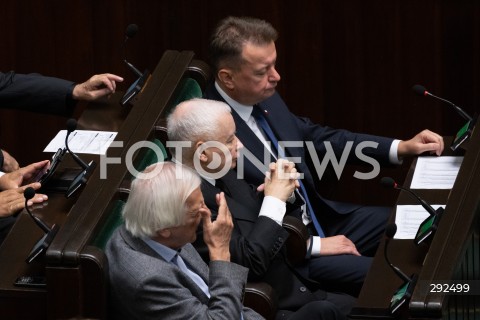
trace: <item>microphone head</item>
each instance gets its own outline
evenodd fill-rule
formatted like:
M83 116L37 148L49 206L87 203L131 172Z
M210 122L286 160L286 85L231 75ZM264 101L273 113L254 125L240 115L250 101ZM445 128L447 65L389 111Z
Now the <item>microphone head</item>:
M412 87L412 89L417 95L421 96L425 96L427 93L427 92L426 88L422 86L417 84Z
M389 239L393 238L396 233L397 229L397 225L394 223L390 224L389 223L386 227L385 232L386 237L390 238Z
M382 177L380 181L380 184L385 187L388 188L396 188L397 186L396 182L390 177Z
M25 199L27 200L31 199L35 196L36 192L32 187L29 187L25 189L24 194Z
M77 121L75 119L71 118L66 122L66 125L68 133L73 132L75 129L76 131L77 125Z
M138 27L136 24L129 24L126 29L125 34L127 38L131 38L135 36L138 31L139 28Z

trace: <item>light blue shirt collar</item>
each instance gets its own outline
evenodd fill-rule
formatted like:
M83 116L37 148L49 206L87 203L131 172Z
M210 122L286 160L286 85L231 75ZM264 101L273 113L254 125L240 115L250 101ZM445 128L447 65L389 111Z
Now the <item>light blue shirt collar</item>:
M168 262L172 262L172 259L177 255L178 251L161 244L160 243L149 238L142 238L143 241L157 253L164 259Z

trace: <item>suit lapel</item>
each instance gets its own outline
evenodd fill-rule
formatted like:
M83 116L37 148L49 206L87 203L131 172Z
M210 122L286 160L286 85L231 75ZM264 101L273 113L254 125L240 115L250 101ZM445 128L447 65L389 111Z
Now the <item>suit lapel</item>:
M233 108L232 111L232 115L234 119L236 126L236 134L239 139L247 150L253 154L256 158L263 162L265 155L266 149L262 143L250 128L247 124L238 114ZM269 158L269 162L274 160L273 156L267 155L270 159Z
M180 255L190 269L200 276L205 282L208 286L209 281L208 273L209 275L208 267L198 255L198 254L191 244L187 244L181 249Z
M206 204L210 209L215 211L215 217L218 211L218 205L216 204L215 195L220 192L224 191L228 206L233 216L234 220L246 220L254 223L257 220L261 205L259 198L254 193L248 184L242 180L237 181L234 171L230 171L222 178L223 184L229 189L228 193L209 183L203 179L202 184L202 192L204 196L204 200Z

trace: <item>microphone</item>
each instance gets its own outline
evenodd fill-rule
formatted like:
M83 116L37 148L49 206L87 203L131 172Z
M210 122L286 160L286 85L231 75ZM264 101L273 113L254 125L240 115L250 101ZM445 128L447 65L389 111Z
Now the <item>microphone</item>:
M406 191L419 201L423 208L432 216L436 216L438 212L430 205L409 189L401 186L395 182L392 178L388 177L382 177L380 181L381 185L387 188L394 188L394 189Z
M66 124L67 128L67 134L65 140L65 144L66 148L73 158L83 169L87 169L89 166L84 161L80 159L80 157L71 151L68 145L68 139L71 133L76 130L77 125L77 121L72 118L68 120Z
M434 95L427 91L425 87L422 86L417 84L412 87L412 89L417 95L424 96L430 96L448 104L452 106L457 112L461 116L467 121L471 121L472 119L465 111L451 102L447 100Z
M126 56L126 44L128 40L129 39L134 37L138 31L138 26L135 24L129 24L126 29L125 32L125 39L123 45L124 57L124 61L131 71L133 71L138 77L142 77L143 73L141 72L134 66L129 62L127 61Z
M389 242L393 237L397 231L397 227L395 223L386 226L385 233L386 237L384 249L384 256L387 263L390 266L397 276L401 278L404 282L394 293L390 302L390 311L393 315L405 302L409 300L412 294L417 281L418 276L414 274L410 277L405 274L401 269L391 263L388 257L387 251Z
M437 228L441 218L444 212L444 208L440 207L436 210L413 192L409 189L401 186L396 183L392 178L388 177L383 177L380 182L384 187L397 189L406 191L419 201L422 206L429 214L429 215L420 225L414 239L414 243L418 245L433 235ZM396 231L396 226L392 236L392 238Z
M46 225L41 219L33 215L30 210L28 206L28 200L32 199L35 195L35 190L31 187L27 187L24 192L25 202L25 209L29 215L37 225L45 234L37 242L32 249L28 256L26 260L27 263L30 263L40 256L40 254L46 251L59 229L59 228L55 223L51 228Z
M51 230L44 222L37 217L32 214L28 206L28 200L32 199L35 195L36 194L35 190L31 187L27 187L24 192L25 202L25 208L27 212L37 225L40 228L46 233L50 232Z
M65 140L65 146L69 153L73 158L80 166L83 170L76 176L67 190L66 197L69 198L80 187L86 183L88 178L95 167L96 163L92 160L88 165L77 155L71 151L68 145L68 139L71 133L76 129L77 125L77 121L74 119L69 119L66 124L67 128L67 134Z
M394 236L397 230L397 224L393 223L386 226L385 234L387 238L385 242L384 251L384 255L385 259L388 264L397 275L403 280L407 282L409 282L413 280L405 274L402 270L391 263L388 257L387 251L389 242Z

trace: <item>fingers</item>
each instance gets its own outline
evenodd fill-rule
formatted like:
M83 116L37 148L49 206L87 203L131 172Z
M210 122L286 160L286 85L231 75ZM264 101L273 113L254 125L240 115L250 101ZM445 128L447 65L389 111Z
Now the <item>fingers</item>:
M124 79L121 77L117 75L109 73L104 73L106 74L102 74L106 77L111 81L114 82L123 82Z
M322 238L321 241L321 248L320 255L330 255L349 254L359 256L361 255L356 248L355 244L351 240L346 237L342 235L337 235L337 236Z
M101 87L102 84L111 91L108 93L114 93L116 89L116 82L122 82L123 78L113 74L107 73L103 74L97 75L91 78L93 87L97 88Z
M23 209L25 205L24 203L24 199L20 198L16 198L14 199L9 199L8 201L4 199L0 199L0 217L6 217L10 216ZM0 198L2 198L2 195L0 195Z
M48 160L44 160L39 162L33 163L25 167L23 167L19 170L23 176L24 181L23 182L27 179L40 175L47 171L50 166L50 161Z
M227 205L227 204L224 193L222 192L218 194L217 195L217 203L219 207L218 212L217 221L222 220L228 221L232 222L231 214Z
M12 215L21 210L25 207L25 201L24 192L27 187L30 186L38 189L40 185L39 183L33 183L33 184L15 189L0 192L0 217L4 217ZM27 205L30 206L34 204L42 203L48 199L47 195L40 194L36 194L33 198L27 201Z
M4 175L0 177L0 190L4 190L15 189L19 187L22 183L23 179L23 177L20 171L16 169L16 171L4 174Z
M425 152L429 152L434 153L439 156L441 155L444 149L444 144L443 137L429 130L424 130L418 134L410 140L400 142L398 148L398 154L400 158L405 156L418 155Z
M436 148L431 150L435 150L435 153L439 156L440 156L444 149L444 141L442 136L429 130L424 130L423 133L427 142L431 142L428 144L434 145L437 147Z
M203 223L203 228L204 232L208 233L208 230L212 229L211 228L212 223L211 218L211 214L210 210L206 207L202 207L200 210L200 213L202 217Z
M123 78L113 74L107 73L103 74L95 75L83 83L75 86L72 95L74 99L78 100L82 100L91 101L96 100L104 96L107 96L115 92L116 88L116 82L122 82Z
M278 159L276 163L271 163L269 166L269 171L265 180L264 188L263 189L265 196L271 196L285 202L291 195L295 188L299 186L297 179L299 175L295 167L294 168L294 163L284 159Z
M284 179L291 180L298 179L299 175L296 168L294 163L285 159L278 159L276 163L270 163L269 167L271 175L276 174L276 177L280 179Z
M17 189L18 190L20 190L17 192L24 193L25 190L29 187L34 188L32 189L37 190L41 188L41 184L38 182L35 182L28 184Z
M19 169L19 165L15 158L12 157L9 153L4 150L1 150L0 152L2 152L4 160L3 164L2 171L7 172L11 172L15 171Z
M38 204L48 200L48 196L44 194L42 194L36 193L33 198L29 199L27 203L28 207L34 204ZM28 187L34 188L32 189L37 190L41 187L41 183L36 182L21 187L17 189L16 188L17 193L22 195L22 198L24 198L23 194Z
M34 204L38 204L48 200L48 196L44 194L35 194L35 196L31 199L27 201L27 205L30 206L32 206Z

